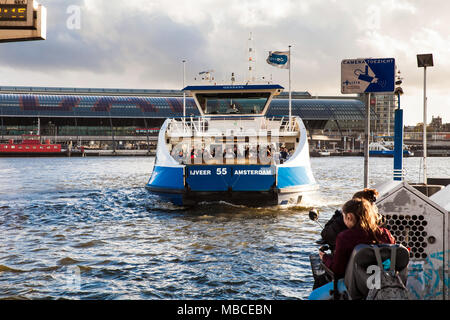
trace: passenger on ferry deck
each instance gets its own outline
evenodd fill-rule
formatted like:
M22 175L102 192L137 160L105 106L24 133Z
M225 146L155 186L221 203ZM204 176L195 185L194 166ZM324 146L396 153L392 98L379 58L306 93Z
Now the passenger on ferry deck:
M179 152L176 160L181 163L182 163L184 159L184 155L182 150L179 151Z

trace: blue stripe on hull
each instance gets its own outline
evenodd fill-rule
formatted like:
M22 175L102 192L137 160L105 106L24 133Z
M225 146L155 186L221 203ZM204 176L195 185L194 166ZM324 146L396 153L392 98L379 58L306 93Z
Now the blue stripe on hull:
M374 156L381 155L390 156L394 156L394 150L384 150L380 151L376 150L373 150L369 151L369 157L370 155ZM407 150L403 150L403 155L408 155L411 153Z
M277 187L280 189L289 187L293 187L301 185L315 184L316 183L312 173L312 170L308 167L298 166L300 167L278 167L278 180Z
M147 185L154 188L180 190L184 189L183 172L183 167L169 167L155 166L152 173L151 177Z
M270 191L275 182L275 174L274 169L269 166L253 165L209 165L205 166L195 165L186 167L186 183L191 191Z
M186 167L186 183L191 191L209 192L232 191L270 191L274 185L276 180L273 167L268 166L248 165L215 165L201 166L196 165ZM179 167L169 167L155 166L152 174L147 186L159 189L178 191L185 189L183 178L183 168ZM305 185L316 184L310 167L278 167L278 183L276 187L280 189Z

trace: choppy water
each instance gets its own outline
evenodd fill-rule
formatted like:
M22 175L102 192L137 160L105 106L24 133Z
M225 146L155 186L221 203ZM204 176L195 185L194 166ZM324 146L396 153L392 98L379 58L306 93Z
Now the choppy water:
M309 255L318 249L314 242L319 238L319 227L308 219L307 211L312 205L322 211L320 219L323 224L337 208L362 186L363 157L351 157L312 158L313 173L321 186L320 193L307 200L304 206L286 209L270 208L251 208L220 203L206 203L191 209L180 208L160 201L144 189L153 165L154 158L117 157L113 158L16 158L0 159L0 298L66 299L295 299L308 297L313 281L309 267ZM374 158L370 160L371 184L383 181L391 176L392 159ZM450 177L450 158L428 158L429 176ZM405 165L410 181L419 182L420 158L406 158Z

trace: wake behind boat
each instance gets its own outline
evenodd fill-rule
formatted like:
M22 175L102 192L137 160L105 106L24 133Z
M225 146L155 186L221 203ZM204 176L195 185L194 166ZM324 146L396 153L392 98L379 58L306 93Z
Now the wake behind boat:
M290 118L286 116L265 117L273 96L281 94L283 87L272 84L268 85L220 85L188 86L183 89L192 95L201 116L166 120L160 130L154 168L146 187L151 191L176 204L189 205L204 201L222 201L248 205L257 204L280 205L299 204L305 194L315 191L318 187L311 170L306 129L301 119L296 116Z

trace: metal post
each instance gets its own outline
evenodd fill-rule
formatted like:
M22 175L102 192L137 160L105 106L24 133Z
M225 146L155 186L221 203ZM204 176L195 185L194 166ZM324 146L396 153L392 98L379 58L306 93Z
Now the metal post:
M399 109L395 110L394 143L394 160L393 181L402 181L403 179L403 148L403 110L400 109L400 94L399 97Z
M367 188L369 185L369 149L370 127L370 93L366 93L365 95L366 105L366 118L365 131L364 136L365 134L364 151L364 188Z
M291 108L292 110L291 92L291 45L289 45L289 55L288 59L289 67L289 131L291 128L291 119L292 113Z
M149 127L147 123L146 118L143 118L144 121L144 125L146 129L146 135L147 147L147 151L150 152L150 148L149 133Z
M75 116L74 120L76 129L77 139L77 146L79 141L80 143L79 147L81 147L80 134L77 122L77 118Z
M426 138L427 132L427 107L426 86L426 66L424 66L424 93L423 102L424 106L423 110L423 182L426 186L427 182L427 168L426 164L427 152L427 136Z
M113 150L114 154L116 152L116 148L115 137L113 125L111 115L109 119L110 120L111 136L112 138Z
M389 97L388 102L388 134L386 135L390 136L390 120L391 110L390 112L391 102Z

